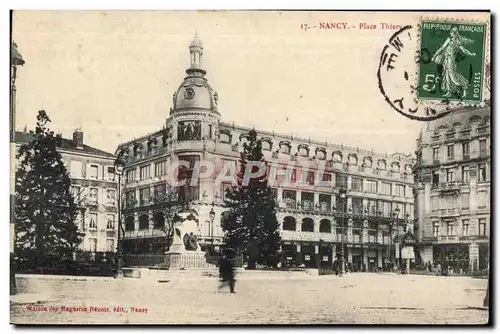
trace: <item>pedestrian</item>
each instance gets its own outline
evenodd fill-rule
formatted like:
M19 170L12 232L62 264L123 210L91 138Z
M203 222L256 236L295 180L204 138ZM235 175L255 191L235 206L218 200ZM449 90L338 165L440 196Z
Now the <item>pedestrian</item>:
M335 275L338 276L339 274L339 265L338 258L336 258L333 264L334 272L335 270Z
M224 255L220 258L219 263L219 276L221 279L221 285L219 286L219 290L223 288L225 285L229 285L230 291L230 293L235 293L234 288L235 290L235 277L233 260L228 257L229 256Z

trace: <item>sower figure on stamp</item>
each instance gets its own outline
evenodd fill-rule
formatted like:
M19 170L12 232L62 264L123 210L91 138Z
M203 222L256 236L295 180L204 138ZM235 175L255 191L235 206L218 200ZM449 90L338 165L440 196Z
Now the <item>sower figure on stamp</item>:
M461 74L457 71L457 56L459 52L471 57L476 56L476 54L471 52L464 47L463 45L472 44L473 40L460 35L459 35L457 27L453 27L451 30L450 35L436 52L432 58L432 61L443 66L442 73L441 89L445 92L444 97L449 97L453 94L461 94L464 98L467 94L467 89L469 85L469 81Z
M236 292L234 291L235 285L235 280L234 259L227 254L223 254L219 261L219 276L221 279L221 285L219 286L219 290L223 288L225 285L229 285L231 294Z

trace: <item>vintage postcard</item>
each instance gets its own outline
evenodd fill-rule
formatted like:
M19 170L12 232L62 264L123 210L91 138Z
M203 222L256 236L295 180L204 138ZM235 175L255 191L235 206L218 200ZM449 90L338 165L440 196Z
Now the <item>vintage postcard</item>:
M11 192L10 317L12 324L400 324L489 324L491 188L491 12L243 11L14 11L12 17L11 66Z

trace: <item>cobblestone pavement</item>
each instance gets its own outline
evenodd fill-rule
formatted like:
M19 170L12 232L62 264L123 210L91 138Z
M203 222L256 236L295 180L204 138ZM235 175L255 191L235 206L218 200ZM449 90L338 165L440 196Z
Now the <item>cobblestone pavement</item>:
M11 323L41 323L60 324L64 323L179 324L476 324L488 323L488 311L481 309L486 290L487 280L464 277L446 277L399 275L351 274L341 278L333 276L287 279L271 279L259 278L238 280L236 287L237 294L230 294L226 288L219 292L217 279L178 280L162 283L155 281L127 279L123 280L69 281L51 280L52 291L45 291L51 300L35 304L11 303ZM61 306L72 307L108 307L110 312L61 311ZM27 310L30 307L45 307L48 311ZM147 313L132 311L131 307L147 309ZM123 307L125 312L114 312L114 307ZM60 309L56 311L48 310L51 306Z

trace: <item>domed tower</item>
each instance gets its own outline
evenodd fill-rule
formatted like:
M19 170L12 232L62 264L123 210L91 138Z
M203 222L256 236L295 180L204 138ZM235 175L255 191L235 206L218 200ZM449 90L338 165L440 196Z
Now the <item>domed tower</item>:
M167 122L167 127L172 127L174 140L178 142L185 141L199 140L209 142L214 141L220 116L217 110L218 95L209 84L205 76L207 72L202 68L203 48L203 44L196 33L194 38L190 44L189 48L190 56L190 65L186 72L187 75L173 96L173 107L171 110L171 116Z
M207 72L202 68L203 54L203 44L196 33L189 46L190 62L189 66L186 70L187 75L173 95L173 106L170 111L170 117L166 120L167 133L172 146L173 160L188 161L191 167L185 174L188 179L197 161L204 160L214 160L213 152L215 148L220 115L217 109L218 96L209 84L205 76ZM201 195L212 192L206 189L210 184L209 180L199 180L194 184L189 184L189 202L207 200Z

